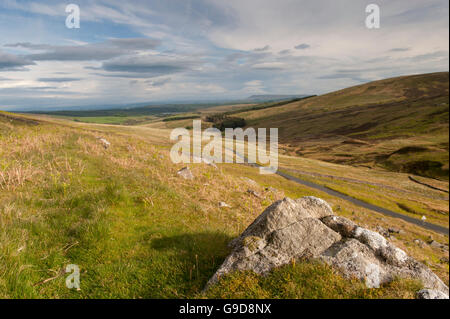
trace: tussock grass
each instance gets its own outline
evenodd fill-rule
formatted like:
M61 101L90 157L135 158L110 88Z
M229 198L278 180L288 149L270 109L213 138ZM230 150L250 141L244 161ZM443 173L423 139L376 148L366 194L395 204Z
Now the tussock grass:
M5 178L0 191L0 297L7 298L187 298L204 297L199 294L206 283L229 253L228 242L239 234L272 202L285 196L296 197L314 195L331 199L315 191L286 181L280 177L259 175L256 169L240 165L220 165L218 170L204 164L189 165L196 178L192 181L182 180L176 173L184 165L171 163L162 133L152 129L75 124L71 126L62 121L16 122L0 117L0 171ZM304 271L286 268L283 277L293 276L292 283L282 287L274 281L258 282L269 279L244 276L239 281L248 282L249 294L263 296L326 296L329 292L301 294L297 291L309 276L309 287L324 282ZM64 268L69 264L79 265L81 272L81 291L66 289ZM341 202L331 202L342 207L338 213L351 217L352 208ZM234 289L228 288L227 297L243 297L237 281ZM112 146L105 150L97 138L105 136ZM246 192L250 188L263 195L260 199ZM218 201L226 201L232 208L218 208ZM398 290L408 295L409 288L400 285ZM375 224L370 218L361 213L364 222ZM336 292L346 283L336 280ZM264 190L266 186L276 187L277 191ZM255 185L242 177L255 179ZM21 173L13 173L20 166Z
M263 298L286 299L402 299L415 298L416 292L422 288L419 282L412 280L395 280L378 288L368 289L362 281L345 279L337 273L328 265L318 262L297 261L297 262L281 267L263 277L251 272L235 272L219 279L219 283L206 291L203 297L214 298L250 298L259 299Z

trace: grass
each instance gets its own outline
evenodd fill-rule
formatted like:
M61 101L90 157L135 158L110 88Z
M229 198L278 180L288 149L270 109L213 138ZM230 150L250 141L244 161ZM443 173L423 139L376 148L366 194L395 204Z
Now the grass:
M362 281L344 279L329 266L318 262L299 261L276 269L266 276L259 276L251 272L235 272L220 279L218 284L214 286L205 293L208 298L241 298L260 299L264 298L281 299L375 299L379 298L388 299L405 299L414 298L417 291L421 289L421 284L413 280L395 280L377 289L367 289Z
M448 181L448 72L442 72L381 80L272 108L261 110L243 110L233 114L245 119L249 127L278 127L280 141L284 154L301 156L336 163L351 165L364 165L372 167L382 167L392 171L409 173ZM398 152L408 147L412 150L407 155Z
M74 117L73 120L77 122L93 123L102 124L128 125L133 125L144 124L155 120L158 117L152 116L105 116L101 117Z
M41 124L35 127L23 126L1 135L1 163L11 171L18 161L28 162L34 173L23 186L11 178L1 193L0 285L1 297L8 298L165 298L190 297L199 292L227 254L226 244L263 208L245 193L246 189L238 181L208 167L192 167L197 179L193 185L176 178L177 165L167 165L168 151L160 151L149 143L131 140L121 135L107 135L113 146L105 151L96 139L98 132L85 131L56 125ZM67 264L78 264L81 269L82 291L71 291L64 286L65 275L61 272ZM217 206L219 199L232 203L234 208L222 213ZM192 199L192 190L199 195Z
M320 184L328 188L358 199L368 203L372 204L403 214L419 219L426 216L428 222L448 227L448 211L447 202L444 196L440 197L441 194L436 194L436 198L430 198L416 192L403 192L399 189L389 188L380 184L373 185L373 184L356 183L344 180L340 180L332 177L313 177L297 173L296 171L289 171L289 173L302 179Z
M345 280L326 267L299 263L295 267L287 266L266 277L256 277L251 274L234 274L231 281L223 282L205 295L200 292L229 252L226 244L239 234L272 202L285 196L296 197L312 195L324 198L334 207L337 213L373 228L379 224L400 225L407 233L396 244L418 259L426 262L444 279L448 278L448 267L438 262L443 253L430 247L423 251L411 244L413 238L426 238L431 235L440 242L445 242L445 237L387 218L381 222L381 216L355 207L348 203L285 180L279 176L260 175L256 169L240 165L219 165L219 170L203 164L189 166L196 177L192 182L181 179L175 173L184 165L172 164L168 157L167 131L140 126L132 127L69 122L62 119L38 118L0 113L0 298L208 298L221 296L232 298L246 297L244 288L249 286L248 296L305 298L326 297L356 298L409 297L417 287L407 281L400 281L380 290L366 289L358 282ZM81 272L81 291L66 289L64 268L69 264L79 265ZM111 142L111 147L105 150L98 140L100 136ZM246 192L250 187L263 196L259 199ZM218 208L219 200L228 203L232 208ZM276 187L276 191L265 190L265 186ZM251 178L256 184L250 182L243 177Z

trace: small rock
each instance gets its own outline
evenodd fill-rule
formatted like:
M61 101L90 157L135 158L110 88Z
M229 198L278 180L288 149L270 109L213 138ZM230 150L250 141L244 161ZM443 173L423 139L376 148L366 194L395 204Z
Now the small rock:
M419 239L414 239L414 240L413 242L423 248L425 246L425 242Z
M227 208L231 207L231 206L224 202L220 201L218 204L220 208Z
M99 138L99 141L105 149L108 149L110 147L111 143L105 139L103 138Z
M376 226L375 230L379 233L385 237L390 237L390 235L389 231L384 228L383 227L378 225L379 226Z
M388 232L391 233L393 233L401 235L405 234L405 233L402 229L394 228L388 228Z
M300 258L306 255L318 256L331 245L340 240L341 236L323 224L318 218L323 217L333 212L327 203L320 199L311 197L305 197L301 199L293 200L288 198L274 203L270 206L237 238L230 243L230 247L234 248L232 252L225 260L214 275L208 282L207 287L217 282L220 277L234 270L252 270L259 274L264 274L276 267L289 263L295 257Z
M278 191L276 188L271 187L267 187L266 186L265 191L269 191L275 193Z
M431 247L436 248L437 248L448 251L448 246L445 245L438 242L434 240L432 240L429 244Z
M390 227L389 229L388 227L388 232L390 233L394 233L399 234L401 230L400 230L396 228Z
M438 290L430 289L421 289L417 294L418 299L449 299L449 296L446 294Z
M185 179L190 180L194 179L194 176L188 167L185 167L183 168L177 172L177 174Z
M441 263L447 263L448 265L449 261L449 258L447 257L442 257L440 260Z
M261 198L260 194L257 192L253 190L249 189L248 188L247 193L248 193L256 197L257 198Z

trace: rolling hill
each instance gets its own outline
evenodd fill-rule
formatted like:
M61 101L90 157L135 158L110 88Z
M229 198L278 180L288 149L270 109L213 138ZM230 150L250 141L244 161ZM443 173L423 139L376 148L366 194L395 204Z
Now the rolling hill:
M405 76L377 81L357 86L272 108L237 113L233 115L245 119L249 127L279 127L280 143L287 154L323 160L329 162L372 167L380 166L389 170L448 180L449 137L448 133L449 89L449 72Z
M180 179L176 172L184 165L172 163L169 159L170 142L168 138L170 131L138 126L100 125L40 116L24 116L0 112L0 270L0 297L7 298L316 298L413 298L420 285L416 282L398 281L377 289L367 289L363 283L344 279L330 267L302 261L282 267L265 277L257 277L251 273L236 273L208 293L202 293L202 288L230 251L226 244L238 235L271 203L285 197L316 196L327 200L337 213L375 229L378 225L399 227L404 231L396 236L396 244L420 261L427 262L440 277L448 281L448 265L439 261L446 253L430 245L420 247L412 242L416 237L424 241L430 236L439 242L448 243L447 237L388 216L384 216L275 175L260 175L255 167L233 164L219 164L217 169L205 164L190 165L195 180ZM81 272L81 291L71 290L65 287L65 267L69 264L79 265ZM98 137L106 137L112 145L105 150ZM437 192L420 185L418 192L431 195ZM219 208L218 201L228 202L231 207ZM247 189L260 193L260 197L253 196ZM313 166L320 167L318 160Z

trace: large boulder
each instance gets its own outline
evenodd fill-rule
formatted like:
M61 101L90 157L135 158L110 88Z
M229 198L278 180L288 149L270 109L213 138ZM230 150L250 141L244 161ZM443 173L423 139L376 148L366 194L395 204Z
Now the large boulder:
M394 246L378 233L361 227L346 218L334 215L330 206L323 200L313 197L304 197L296 200L288 198L278 201L270 206L237 238L230 243L231 253L213 276L207 283L206 288L217 282L220 277L230 272L237 270L241 271L250 270L260 274L265 274L274 268L288 263L295 259L318 259L332 266L341 272L344 277L351 278L358 278L364 281L368 287L377 287L398 277L420 279L426 289L431 289L441 292L440 296L448 295L448 287L429 268L410 257L402 250Z
M278 266L288 263L295 258L318 256L331 245L341 239L340 235L322 223L319 218L333 213L327 202L317 198L305 197L298 200L286 198L271 205L237 238L229 244L234 249L208 283L207 287L217 281L219 277L234 270L252 270L259 274L263 274Z
M429 289L421 289L417 294L418 299L449 299L449 296L440 291Z

